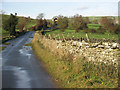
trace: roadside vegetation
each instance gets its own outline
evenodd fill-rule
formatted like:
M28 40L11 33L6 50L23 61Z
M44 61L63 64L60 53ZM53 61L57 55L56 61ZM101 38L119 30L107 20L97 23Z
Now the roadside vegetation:
M74 38L75 39L86 38L86 33L88 36L88 38L93 39L105 39L116 40L118 41L120 33L120 25L118 25L113 17L84 17L81 15L76 14L76 15L73 16L68 18L69 17L58 15L60 16L53 17L53 20L50 20L42 19L43 17L43 15L40 16L38 15L39 18L37 19L37 23L36 25L31 27L31 30L40 31L42 31L42 34L57 36L61 35L59 36L63 37L64 36L66 38L70 39ZM57 21L55 20L57 17ZM49 29L49 30L46 29L50 28ZM94 18L96 19L91 19ZM58 38L60 37L56 37Z
M0 52L6 48L6 46L0 46Z
M109 58L113 58L111 60L112 60L118 57L118 49L114 48L116 49L112 51L109 51L111 46L109 46L106 50L102 45L103 42L105 45L109 45L111 43L116 42L113 46L118 42L120 31L120 26L115 22L113 18L109 17L99 17L99 19L90 19L93 17L84 17L80 15L77 14L72 17L67 17L59 15L60 16L53 17L54 21L47 21L47 28L50 27L50 30L46 30L41 23L37 24L37 26L34 26L34 30L38 30L35 35L32 41L32 46L35 54L45 65L48 70L48 71L56 82L57 82L58 86L65 88L117 88L118 86L118 70L117 63L112 64L112 62ZM100 44L98 48L90 48L89 50L89 46L84 47L80 46L85 43L85 45L90 44L96 44L96 42L94 43L90 43L91 39L98 39L98 44ZM105 51L109 55L110 52L112 56L106 56ZM98 53L100 52L105 54L105 55L101 56L99 56L103 54ZM104 42L104 40L108 40L106 43ZM80 44L78 45L79 47L75 46L77 45L76 43ZM39 26L39 29L35 28ZM99 60L100 61L105 61L100 63ZM92 47L98 47L96 46L98 45L94 46ZM82 51L87 53L81 53L83 52ZM89 56L89 55L93 55L94 56ZM96 62L99 62L99 63L96 64ZM40 22L42 22L42 18ZM57 22L56 20L57 17ZM44 30L44 35L43 33Z
M17 12L15 15L11 14L11 15L0 14L0 15L2 18L2 23L1 34L2 38L1 39L1 43L4 43L9 40L14 39L17 37L22 35L28 31L32 30L31 29L31 26L36 25L36 20L29 17L23 17L17 16ZM9 26L10 24L11 22L13 26Z
M69 52L65 49L68 47L63 46L65 48L60 48L61 46L57 47L58 44L56 43L59 41L49 39L41 35L40 32L36 32L36 33L32 41L32 45L34 52L37 56L45 65L47 69L50 74L58 84L58 86L65 88L114 88L118 87L118 66L117 68L113 65L115 64L108 64L112 62L110 61L109 63L105 64L106 63L101 63L95 64L95 62L91 61L89 61L88 57L86 57L83 55L77 55L77 58L74 58L74 54L68 53ZM72 47L75 48L77 49L77 47L75 46ZM63 45L67 45L68 44L65 42L62 43L66 43L66 44ZM77 52L78 51L74 52L77 53Z
M118 68L116 61L114 64L109 61L109 57L111 61L111 57L113 61L114 62L118 56L118 43L120 32L120 25L114 20L117 20L112 17L101 17L97 18L93 17L84 17L81 15L77 14L71 17L61 16L61 15L53 17L53 20L51 20L43 19L44 15L43 13L40 13L35 20L29 17L18 17L17 14L13 15L13 14L9 15L7 18L3 18L3 26L2 31L3 34L2 43L19 36L22 35L28 31L36 31L35 35L33 38L32 43L25 44L25 46L32 46L33 49L35 54L45 65L48 71L52 77L57 83L59 87L66 88L114 88L118 87L118 72L119 66ZM83 44L87 45L87 43L91 45L91 41L93 38L96 42L96 39L99 39L97 43L97 46L95 42L94 44L96 45L91 48L95 51L90 51L87 50L91 50L90 46L85 46L85 49L83 45ZM95 61L99 61L97 56L100 56L101 61L106 60L109 62L105 64L104 62L95 64L91 59ZM104 40L109 40L104 44L107 46L103 46ZM84 55L84 53L81 54L82 50L88 54ZM103 53L104 54L102 60L100 54ZM92 55L94 56L90 59L88 55ZM75 41L79 44L79 48L77 45ZM6 48L3 45L2 49ZM108 56L104 56L107 54L108 52ZM96 54L96 52L99 53L99 54ZM100 46L97 48L95 47ZM90 54L93 53L94 52L94 54ZM109 54L110 52L111 56ZM58 45L61 44L60 46ZM112 48L110 47L113 46Z
M26 44L24 45L26 46L32 46L32 43L28 43Z
M2 45L9 45L11 43L9 42L5 43Z

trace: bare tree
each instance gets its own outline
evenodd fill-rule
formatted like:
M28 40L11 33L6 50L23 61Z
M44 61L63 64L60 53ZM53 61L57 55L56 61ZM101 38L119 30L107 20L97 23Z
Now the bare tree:
M5 11L4 10L0 10L0 14L5 14Z
M42 19L44 17L44 13L40 13L36 18L37 19Z

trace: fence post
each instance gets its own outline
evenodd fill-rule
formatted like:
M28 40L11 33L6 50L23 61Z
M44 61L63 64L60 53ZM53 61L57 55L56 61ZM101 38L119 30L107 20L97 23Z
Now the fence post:
M86 36L88 43L89 41L88 34L86 32Z

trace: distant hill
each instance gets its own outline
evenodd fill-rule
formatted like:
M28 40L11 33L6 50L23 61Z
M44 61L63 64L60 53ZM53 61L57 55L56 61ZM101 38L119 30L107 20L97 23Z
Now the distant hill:
M27 28L31 28L29 27L36 25L36 19L34 19L30 18L30 22L26 25ZM0 19L1 21L2 19L2 23L7 20L10 16L11 15L1 14L0 13L0 17L3 17L1 18ZM22 18L25 16L17 16L18 19ZM27 17L25 17L25 18L29 18Z

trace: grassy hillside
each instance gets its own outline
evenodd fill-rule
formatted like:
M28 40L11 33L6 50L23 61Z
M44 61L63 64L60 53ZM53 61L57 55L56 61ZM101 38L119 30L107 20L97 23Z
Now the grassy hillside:
M27 28L31 28L29 27L36 25L36 20L35 19L31 19L30 22L29 21L26 25ZM11 15L1 15L0 13L0 17L3 17L1 18L0 18L2 21L2 23L7 20L10 16ZM9 34L9 32L4 30L2 27L2 35L4 36L5 34L5 36ZM21 16L17 16L18 20L18 22L20 18L24 18ZM16 25L16 31L19 31L17 27Z
M33 19L25 26L29 29L31 27L36 25L36 21L37 20Z
M5 31L1 26L0 30L0 34L2 37L1 36L0 40L2 40L2 42L12 39L14 38L12 37L10 37L10 35L9 31ZM27 22L26 27L29 31L30 29L30 27L36 25L36 20L34 19L30 19L28 23ZM2 26L4 21L5 22L8 18L9 20L10 15L1 15L0 13L0 18L1 16L0 20L2 21ZM18 23L20 19L24 17L21 16L17 16L18 20ZM16 24L16 32L20 31L19 30Z

